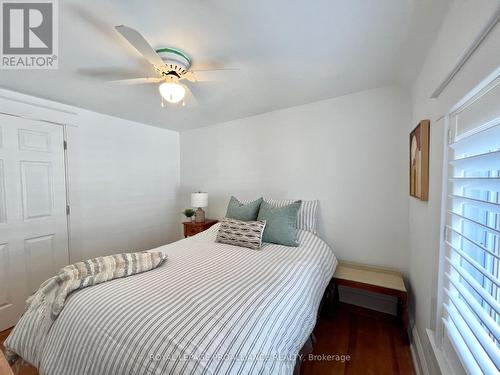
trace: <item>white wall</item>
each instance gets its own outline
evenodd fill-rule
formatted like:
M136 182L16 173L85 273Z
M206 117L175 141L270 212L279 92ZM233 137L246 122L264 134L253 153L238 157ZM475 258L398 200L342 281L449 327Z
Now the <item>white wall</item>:
M410 120L410 101L407 93L396 88L382 88L353 94L181 133L181 185L182 201L185 206L189 206L189 192L199 190L209 192L209 217L221 218L224 214L230 195L245 198L256 198L261 195L278 198L320 199L320 234L333 248L340 259L405 269L408 261L407 241L408 221L407 177L407 125Z
M69 178L72 215L71 235L72 261L118 252L146 250L179 239L180 231L179 208L176 195L178 191L179 179L179 133L88 111L79 111L79 127L68 127L70 174Z
M118 252L150 249L180 238L180 209L177 197L179 185L179 136L177 132L149 126L9 91L0 89L0 107L2 112L11 113L34 119L39 119L74 125L67 126L68 152L69 195L71 209L70 222L70 262Z
M431 118L430 155L430 189L428 202L422 202L410 197L409 212L410 268L409 273L412 290L412 313L431 373L438 372L426 333L427 328L434 329L436 318L436 300L439 244L443 143L443 120L436 121L480 81L500 65L500 25L496 27L438 99L430 99L430 95L438 86L489 19L498 5L497 0L484 0L474 1L456 0L451 5L448 13L443 23L438 37L430 50L412 90L413 102L413 120L410 126L415 126L420 119Z

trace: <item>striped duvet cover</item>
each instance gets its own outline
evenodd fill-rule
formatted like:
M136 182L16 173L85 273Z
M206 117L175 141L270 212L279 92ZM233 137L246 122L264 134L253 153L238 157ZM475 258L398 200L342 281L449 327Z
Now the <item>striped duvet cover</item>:
M317 310L324 291L333 274L337 261L331 249L318 236L306 231L299 231L300 246L295 248L267 244L259 251L214 242L218 224L198 235L155 249L164 251L169 255L166 263L155 270L87 288L70 295L65 307L51 328L39 368L40 375L213 374L292 374L297 354L307 339L315 325ZM16 345L24 345L21 339Z

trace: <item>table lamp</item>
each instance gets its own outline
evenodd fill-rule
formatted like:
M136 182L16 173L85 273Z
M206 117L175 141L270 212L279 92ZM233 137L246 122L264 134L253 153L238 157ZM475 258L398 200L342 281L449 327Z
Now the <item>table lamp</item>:
M194 209L195 206L197 209L195 212L195 222L199 223L204 222L205 222L205 213L202 207L207 207L208 205L208 193L204 192L193 192L195 193L191 193L191 205Z

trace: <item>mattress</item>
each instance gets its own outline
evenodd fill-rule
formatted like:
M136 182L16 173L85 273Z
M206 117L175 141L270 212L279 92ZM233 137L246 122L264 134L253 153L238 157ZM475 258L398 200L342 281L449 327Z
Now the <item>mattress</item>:
M68 299L66 305L51 328L39 366L40 375L193 374L292 374L297 356L313 329L322 295L335 270L337 261L331 248L317 236L310 232L299 230L299 247L265 244L260 251L215 242L218 224L208 230L197 235L156 249L168 253L168 260L161 267L141 274L114 280L73 293ZM11 349L21 348L23 342L21 334L20 339L13 343Z

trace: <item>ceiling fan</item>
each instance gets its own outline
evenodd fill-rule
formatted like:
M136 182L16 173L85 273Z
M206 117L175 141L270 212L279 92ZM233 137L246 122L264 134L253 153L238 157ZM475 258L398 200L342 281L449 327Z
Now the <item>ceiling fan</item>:
M184 106L186 103L185 99L187 94L190 101L196 103L196 99L188 85L194 85L199 82L219 81L224 71L237 69L232 68L197 70L191 70L191 60L187 54L180 50L175 48L169 47L153 49L143 36L136 30L124 25L119 25L114 28L152 65L158 76L152 77L146 77L113 81L112 82L118 84L159 84L159 90L161 97L161 106L165 105L164 101L174 104L180 103Z

